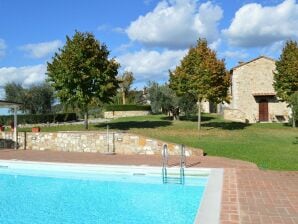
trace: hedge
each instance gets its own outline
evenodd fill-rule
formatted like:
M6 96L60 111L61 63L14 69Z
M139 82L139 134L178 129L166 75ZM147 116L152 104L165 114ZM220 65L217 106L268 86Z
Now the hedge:
M30 124L47 123L62 122L73 121L77 120L77 116L76 113L59 113L55 114L22 114L17 116L18 123L21 124ZM12 123L14 119L14 116L12 115L3 115L5 116L0 116L0 124L6 125L10 125L11 121Z
M151 106L149 105L106 105L105 107L105 111L151 111Z

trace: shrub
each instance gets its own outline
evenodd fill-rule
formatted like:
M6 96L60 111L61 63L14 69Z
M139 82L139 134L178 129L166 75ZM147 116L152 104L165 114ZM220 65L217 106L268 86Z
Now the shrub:
M151 106L149 105L106 105L105 107L105 111L151 111Z
M77 120L77 116L76 113L59 113L55 114L24 114L18 115L17 119L19 124L30 124L45 123L50 122L48 123L61 122L73 121ZM10 125L10 124L14 119L13 115L3 115L5 116L0 116L0 123L6 125Z

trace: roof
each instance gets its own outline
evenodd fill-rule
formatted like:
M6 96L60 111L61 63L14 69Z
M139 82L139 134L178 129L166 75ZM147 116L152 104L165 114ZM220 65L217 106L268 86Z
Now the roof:
M13 108L11 107L17 106L21 106L22 104L23 103L14 102L10 101L0 100L0 107Z
M247 62L242 63L232 68L231 67L231 71L233 71L235 69L248 64L255 61L260 60L258 59L264 58L272 61L275 62L275 60L266 56L260 56L256 58Z

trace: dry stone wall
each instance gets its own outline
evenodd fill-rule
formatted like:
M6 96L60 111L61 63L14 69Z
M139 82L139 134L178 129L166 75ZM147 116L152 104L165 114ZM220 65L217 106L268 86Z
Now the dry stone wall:
M169 155L180 155L180 145L169 143L154 139L138 135L122 132L113 132L108 134L105 132L57 132L53 133L45 132L34 133L30 132L18 132L19 149L33 150L46 151L44 150L55 151L78 152L93 152L106 153L129 154L145 154L152 155L156 154L160 156L163 144L168 144ZM186 156L196 155L201 157L203 154L203 150L186 147ZM10 142L12 142L12 133L8 132L0 132L0 138Z
M150 111L106 111L108 112L104 112L104 118L109 119L124 117L128 117L141 116L145 116L150 114Z
M224 112L224 119L227 120L235 121L237 122L248 123L248 119L247 121L245 113L239 110L235 109L225 109Z

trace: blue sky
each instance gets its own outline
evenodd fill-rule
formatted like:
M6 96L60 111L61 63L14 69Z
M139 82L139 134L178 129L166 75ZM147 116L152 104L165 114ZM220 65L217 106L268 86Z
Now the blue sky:
M174 68L184 56L190 46L195 44L199 37L206 38L211 48L216 50L219 58L225 58L227 69L234 66L240 61L247 61L261 55L278 58L285 40L291 39L298 40L298 5L295 0L265 0L261 1L241 0L222 0L206 1L184 0L166 0L162 1L154 0L100 0L50 0L46 1L34 0L0 0L0 87L9 82L19 82L25 87L44 81L46 69L46 62L50 60L55 51L64 44L66 35L72 36L75 30L92 32L98 40L105 43L111 52L111 57L115 57L121 64L121 72L128 70L133 72L136 79L134 86L141 89L149 80L164 82L168 80L168 70Z

